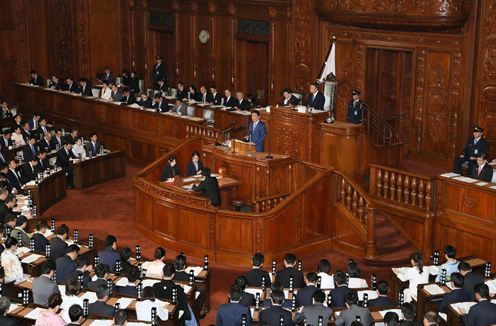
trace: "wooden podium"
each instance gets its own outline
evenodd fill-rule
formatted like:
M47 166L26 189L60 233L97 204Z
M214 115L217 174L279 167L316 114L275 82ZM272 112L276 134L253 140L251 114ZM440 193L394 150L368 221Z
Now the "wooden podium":
M245 154L252 153L256 152L256 144L252 142L246 142L241 140L235 139L232 143L232 149L234 153Z

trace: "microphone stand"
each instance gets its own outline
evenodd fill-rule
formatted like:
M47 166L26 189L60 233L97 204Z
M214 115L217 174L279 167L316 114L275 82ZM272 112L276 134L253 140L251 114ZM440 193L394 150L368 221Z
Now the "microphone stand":
M264 158L269 159L273 159L273 157L270 152L270 136L268 139L268 153L266 157ZM266 134L266 137L269 136L268 131Z

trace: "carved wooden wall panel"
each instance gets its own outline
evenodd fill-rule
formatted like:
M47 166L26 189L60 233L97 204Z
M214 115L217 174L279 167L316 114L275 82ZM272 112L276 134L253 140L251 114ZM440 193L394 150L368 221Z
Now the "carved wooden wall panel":
M0 94L7 97L10 95L8 86L12 78L17 76L17 48L12 46L16 40L15 17L15 4L11 1L0 1L0 13L4 14L0 18L0 50L0 71L2 72L0 75Z
M292 33L294 41L294 76L295 88L299 91L307 91L308 84L314 80L316 76L311 75L313 71L312 67L313 63L312 56L312 47L313 43L312 38L312 23L314 20L313 1L303 0L294 0L293 3L292 25L293 29Z
M74 14L74 18L73 23L75 27L75 56L76 60L74 62L75 64L76 78L83 77L90 77L91 71L91 50L90 29L89 14L90 16L89 7L89 0L73 0L72 2ZM95 46L99 46L95 39Z

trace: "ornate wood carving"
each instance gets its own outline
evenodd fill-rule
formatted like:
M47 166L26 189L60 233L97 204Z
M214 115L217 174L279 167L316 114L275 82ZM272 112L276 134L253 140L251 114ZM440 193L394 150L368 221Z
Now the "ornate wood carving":
M309 82L315 78L311 76L312 59L311 61L311 25L313 10L313 1L303 0L295 0L293 4L293 19L294 51L295 73L295 88L300 91L305 91Z
M55 0L53 1L47 1L46 5L47 7L47 24L48 46L50 50L48 53L49 72L60 75L63 79L67 76L74 76L76 72L74 68L74 38L73 14L70 0ZM56 15L52 14L56 12Z
M300 132L299 130L287 127L279 127L272 131L275 133L274 137L276 141L276 147L279 153L289 155L293 157L299 157Z
M89 77L90 73L90 51L89 28L89 13L88 2L85 0L77 0L73 1L75 22L76 24L76 37L75 50L77 59L76 64L76 71L78 71L78 76L85 76Z
M120 3L120 22L121 26L120 33L121 58L121 65L124 67L134 67L134 65L131 61L130 54L130 46L131 42L130 37L131 33L130 18L130 13L129 8L127 4L127 0L122 0Z
M28 20L26 12L26 4L24 0L16 0L15 5L15 23L17 27L16 39L17 47L18 70L18 74L21 80L28 79L29 73L31 69L29 59L29 54L28 33L27 24Z

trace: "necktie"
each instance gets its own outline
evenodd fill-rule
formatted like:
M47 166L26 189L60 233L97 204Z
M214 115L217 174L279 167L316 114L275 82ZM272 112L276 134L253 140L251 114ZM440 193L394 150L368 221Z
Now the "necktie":
M96 144L95 143L91 143L93 144L94 153L96 153Z
M479 166L478 173L479 176L482 170L482 166Z
M30 145L32 150L33 155L37 156L36 155L36 153L34 148L33 145Z

